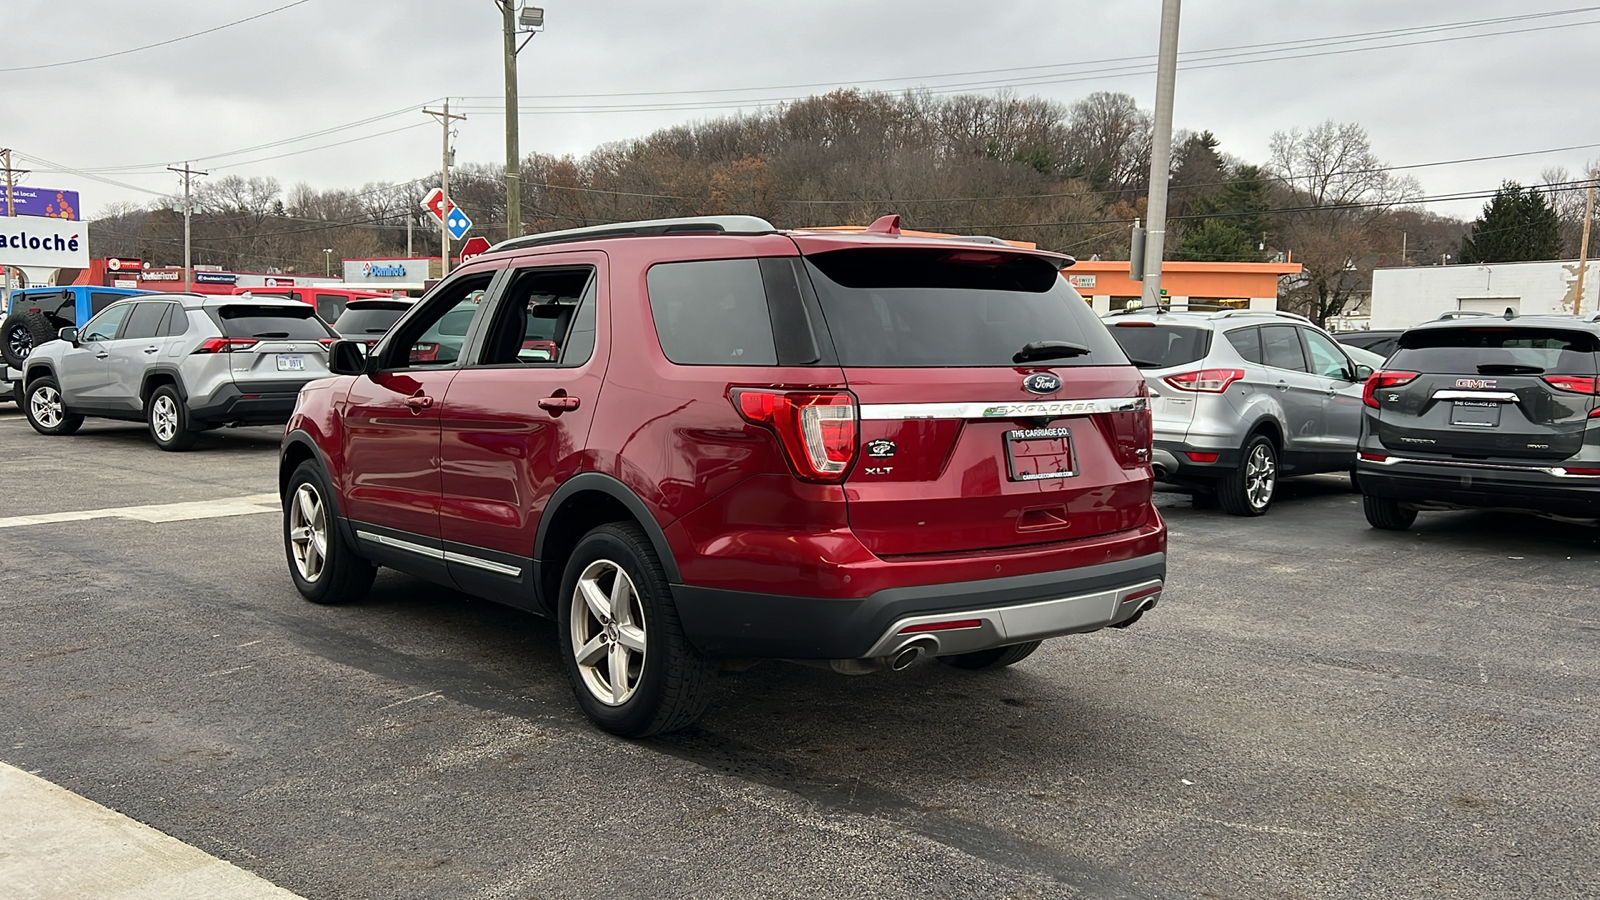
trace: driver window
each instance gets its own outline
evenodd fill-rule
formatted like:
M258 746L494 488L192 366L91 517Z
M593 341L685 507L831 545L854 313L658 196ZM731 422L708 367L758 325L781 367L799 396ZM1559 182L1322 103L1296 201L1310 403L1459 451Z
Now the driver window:
M396 326L392 340L387 340L379 366L385 370L401 369L444 368L456 365L463 350L469 329L495 273L484 273L461 278L447 285L426 300L409 316Z
M109 307L86 325L80 335L80 341L103 341L113 339L120 325L134 305L132 302Z
M1351 374L1351 365L1343 353L1332 340L1319 333L1304 329L1300 329L1305 338L1310 357L1311 371L1326 378L1349 381Z

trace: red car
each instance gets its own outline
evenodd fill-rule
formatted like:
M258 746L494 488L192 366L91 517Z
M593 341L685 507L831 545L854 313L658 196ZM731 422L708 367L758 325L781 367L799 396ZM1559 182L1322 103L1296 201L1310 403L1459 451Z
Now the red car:
M1051 636L1129 625L1158 601L1166 575L1166 527L1152 504L1151 427L1144 380L1060 272L1072 259L987 239L901 236L895 216L862 233L782 231L757 218L737 216L624 224L515 238L464 265L417 303L371 351L343 340L331 352L332 377L306 386L286 431L280 471L286 553L296 588L315 603L358 599L382 565L557 619L566 667L581 707L604 730L635 737L686 726L705 708L711 679L723 661L777 658L826 661L843 673L902 668L928 656L965 670L1013 665ZM468 309L472 320L459 347L428 337L445 316Z

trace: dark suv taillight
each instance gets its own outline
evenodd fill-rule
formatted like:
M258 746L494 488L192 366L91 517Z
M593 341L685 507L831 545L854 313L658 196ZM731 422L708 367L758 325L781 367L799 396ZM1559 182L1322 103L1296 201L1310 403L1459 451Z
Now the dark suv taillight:
M1363 401L1366 406L1373 408L1380 408L1376 395L1377 390L1401 386L1410 382L1418 377L1420 373L1405 371L1381 371L1373 374L1365 383L1363 391Z
M856 457L858 441L855 397L846 392L791 391L735 387L730 393L730 400L745 421L772 430L777 436L796 475L804 480L820 482L841 482Z
M1549 375L1542 378L1552 388L1562 391L1590 395L1600 395L1600 378L1592 376ZM1595 406L1588 415L1589 418L1600 418L1600 406Z

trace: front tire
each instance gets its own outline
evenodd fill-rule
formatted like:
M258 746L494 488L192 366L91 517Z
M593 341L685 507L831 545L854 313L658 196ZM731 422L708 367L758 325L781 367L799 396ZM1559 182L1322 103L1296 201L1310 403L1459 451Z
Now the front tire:
M1030 656L1041 646L1042 641L1033 641L1025 643L948 656L938 657L940 662L953 667L966 670L980 670L1000 668L1016 664Z
M683 728L698 718L709 702L714 666L690 644L683 632L665 572L645 533L631 522L597 526L579 542L567 564L558 598L561 648L567 672L580 707L599 728L619 736L639 738Z
M1267 436L1258 434L1251 437L1244 446L1240 466L1220 480L1218 485L1217 498L1224 511L1231 515L1253 517L1264 515L1269 509L1275 492L1278 467L1278 451L1272 440Z
M1363 494L1363 511L1371 527L1383 530L1404 531L1409 529L1417 517L1417 510L1402 506L1398 501L1391 498L1373 496Z
M162 385L152 393L146 405L147 423L154 442L162 450L180 452L192 448L199 435L192 429L187 406L172 385Z
M359 556L344 541L330 499L332 493L315 461L307 460L299 465L290 477L284 496L283 536L290 573L297 589L309 602L331 605L356 601L365 596L374 581L376 566Z
M65 406L57 381L52 377L40 377L28 386L25 393L24 411L30 424L38 433L51 436L71 435L80 428L84 420L84 416L70 413Z

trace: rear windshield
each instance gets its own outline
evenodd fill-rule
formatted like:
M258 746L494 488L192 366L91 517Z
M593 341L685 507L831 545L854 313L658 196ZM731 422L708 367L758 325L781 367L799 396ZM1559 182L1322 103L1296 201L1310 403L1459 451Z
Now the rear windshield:
M1120 322L1112 325L1110 332L1132 363L1142 369L1156 369L1185 365L1201 360L1209 353L1212 336L1211 329L1159 323L1137 322Z
M1015 356L1030 344L1066 343L1087 351L1073 356L1035 356L1029 363L1050 366L1127 365L1127 359L1088 304L1067 283L1053 264L1040 258L973 248L947 250L865 249L836 251L807 257L807 266L841 365L863 367L1011 367L1019 364Z
M1499 326L1424 329L1406 332L1400 339L1400 347L1385 365L1390 368L1433 373L1464 374L1536 375L1552 373L1588 375L1596 372L1595 353L1600 347L1600 340L1588 332L1555 328L1537 328Z
M350 336L371 335L383 335L403 314L408 307L401 305L391 307L349 307L337 318L334 328L342 334Z
M316 340L329 337L330 332L309 305L278 306L234 304L217 308L217 313L224 336L232 338L248 338L306 340Z

